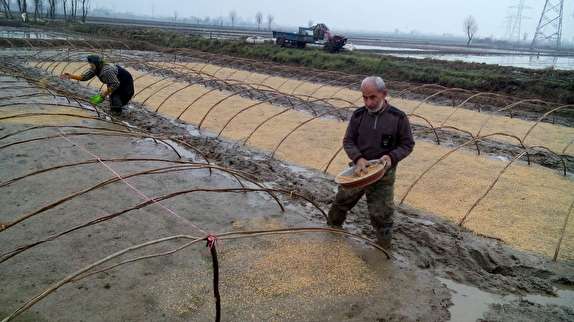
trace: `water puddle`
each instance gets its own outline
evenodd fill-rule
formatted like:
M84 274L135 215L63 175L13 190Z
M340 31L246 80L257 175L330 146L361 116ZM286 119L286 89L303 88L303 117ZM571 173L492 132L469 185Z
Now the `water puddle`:
M400 57L407 57L421 59L431 59L451 61L456 61L480 63L517 67L532 69L538 69L553 68L563 70L574 70L574 57L541 56L531 55L476 55L454 54L410 54L390 53L389 55Z
M570 307L574 306L574 290L564 289L556 289L557 297L531 294L524 296L508 295L504 296L490 293L481 290L475 287L465 285L443 278L438 278L451 291L453 304L449 309L451 316L451 321L464 322L470 321L474 322L482 317L488 311L491 304L506 304L519 301L526 301L542 305L548 305L550 304Z
M574 307L574 290L566 289L556 289L557 297L552 297L535 294L531 294L524 297L523 296L523 300L543 305L548 305L550 304L562 306L566 306L571 308Z
M40 31L29 31L7 30L0 30L0 38L19 39L31 39L54 40L80 39L80 37L65 35L65 34L52 33L48 33Z
M505 162L509 162L510 160L510 159L504 156L496 155L494 156L488 156L489 159L494 160Z
M357 50L371 50L392 51L398 52L405 51L411 52L422 51L428 52L431 51L436 51L438 50L424 49L412 48L400 47L380 46L370 45L348 44L344 47L347 48Z
M204 160L195 153L190 151L188 148L174 141L168 139L164 141L168 143L184 158L192 162L205 162L205 160Z
M280 163L281 166L288 169L292 172L294 173L303 175L303 176L308 178L314 176L315 174L311 171L305 168L299 166L288 164L286 164Z
M189 124L185 123L185 128L186 130L191 136L196 137L201 137L202 135L202 133L198 130L196 126ZM174 121L172 121L172 124L175 124L176 126L180 126L181 123L177 123Z

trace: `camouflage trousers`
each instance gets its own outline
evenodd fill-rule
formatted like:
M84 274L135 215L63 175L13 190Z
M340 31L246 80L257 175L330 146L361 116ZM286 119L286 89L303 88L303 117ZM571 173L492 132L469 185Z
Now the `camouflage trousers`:
M335 227L342 226L346 218L348 211L356 205L363 195L366 195L368 210L371 222L375 230L378 242L382 246L388 248L390 246L395 209L394 200L394 186L396 169L392 168L380 180L369 186L359 189L347 189L339 188L328 214L328 224Z

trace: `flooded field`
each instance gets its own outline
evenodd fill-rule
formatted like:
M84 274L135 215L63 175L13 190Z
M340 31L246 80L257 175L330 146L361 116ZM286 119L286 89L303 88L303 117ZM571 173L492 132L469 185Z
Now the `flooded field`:
M0 26L0 38L17 39L31 39L54 40L60 40L71 39L78 40L82 39L80 36L63 33L53 32L38 30L23 30L19 28L13 28L4 26Z
M574 70L574 57L541 56L533 55L472 55L428 54L420 55L414 54L392 54L393 56L402 57L407 57L421 59L432 59L452 61L457 61L490 64L533 69L545 69L550 68L562 70Z

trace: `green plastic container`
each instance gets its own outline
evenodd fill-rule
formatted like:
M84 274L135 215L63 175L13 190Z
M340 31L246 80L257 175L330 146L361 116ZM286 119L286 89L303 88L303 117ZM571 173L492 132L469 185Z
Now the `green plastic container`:
M103 102L104 100L104 99L101 95L97 94L99 95L95 95L91 97L90 96L90 101L93 105L97 105Z

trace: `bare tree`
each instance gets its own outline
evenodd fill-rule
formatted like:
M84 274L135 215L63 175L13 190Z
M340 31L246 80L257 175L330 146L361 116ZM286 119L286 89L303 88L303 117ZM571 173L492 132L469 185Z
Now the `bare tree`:
M5 13L5 16L11 19L12 17L10 6L10 0L0 0Z
M255 16L255 19L258 27L258 31L260 31L260 27L263 20L263 14L261 12L257 12Z
M62 2L62 6L63 10L64 20L65 20L69 19L67 17L67 8L68 0L61 0Z
M51 19L53 19L55 18L56 4L56 0L48 0L48 4L47 17Z
M81 21L85 23L86 21L86 20L90 6L90 0L81 0L82 10L82 16Z
M76 21L78 8L79 4L79 0L71 0L71 8L70 13L71 19L72 21Z
M22 15L22 18L24 21L25 22L27 15L27 4L26 0L17 0L17 2L20 14Z
M229 17L231 22L232 28L235 24L235 22L237 18L237 14L235 10L233 10L229 13Z
M270 32L272 25L272 24L274 20L274 19L273 15L269 14L267 16L267 21L268 29Z
M45 8L46 3L45 0L37 0L38 2L38 14L39 18L41 18Z
M176 22L178 17L178 12L176 11L174 11L174 22Z
M41 11L41 8L43 0L33 0L34 10L34 21L37 21L39 15Z
M469 47L475 35L478 30L478 25L475 19L472 15L471 15L466 18L465 19L463 24L464 30L466 34L468 39L467 44Z

